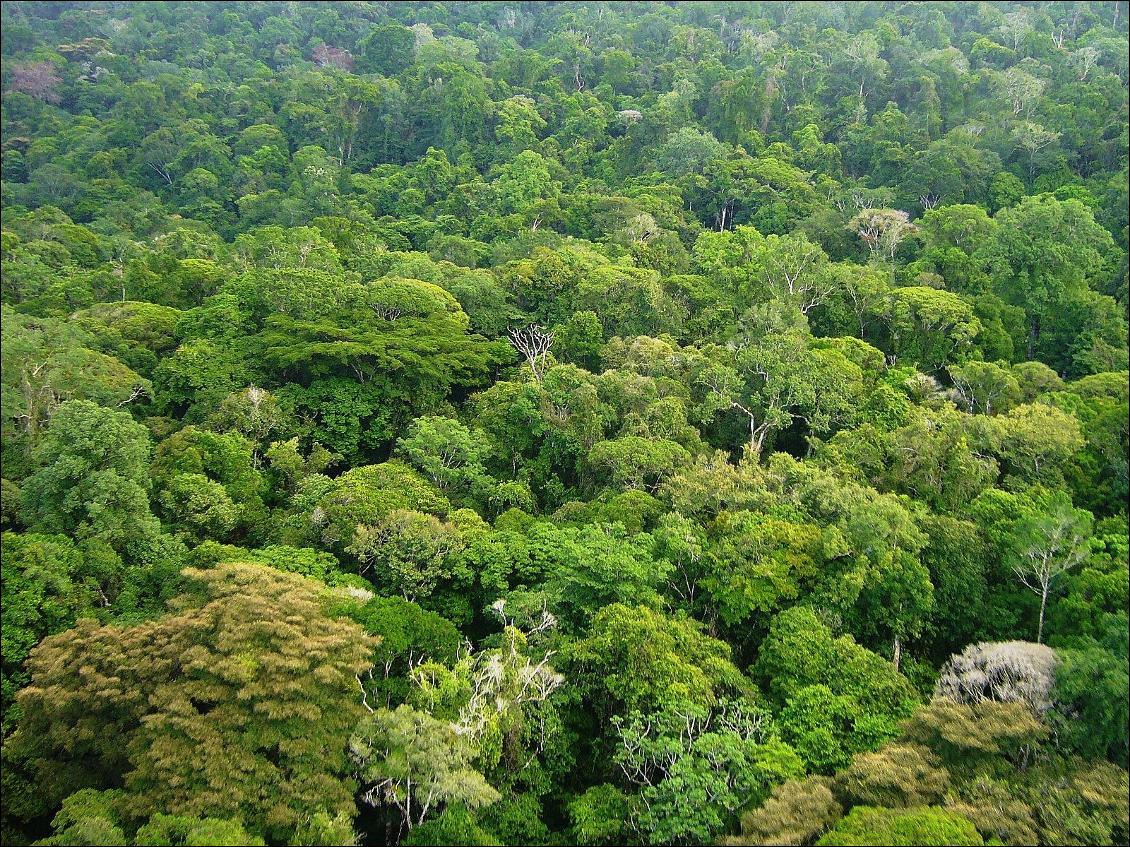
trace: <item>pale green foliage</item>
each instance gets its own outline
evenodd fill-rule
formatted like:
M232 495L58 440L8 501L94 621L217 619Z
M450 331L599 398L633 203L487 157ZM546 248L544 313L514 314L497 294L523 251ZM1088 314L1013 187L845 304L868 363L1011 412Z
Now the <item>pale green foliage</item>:
M1023 585L1040 596L1040 608L1036 642L1042 642L1047 602L1056 584L1064 575L1079 565L1089 554L1089 540L1093 520L1089 511L1074 509L1067 494L1059 490L1044 504L1040 504L1035 512L1024 514L1014 526L1009 539L1008 558L1017 577Z
M756 613L769 613L798 596L802 585L816 576L823 559L826 544L835 545L837 540L826 539L820 528L765 517L751 512L722 512L711 526L710 564L702 583L718 607L720 616L729 625L740 624Z
M584 677L583 682L604 710L617 705L646 712L669 700L684 701L709 707L732 693L748 691L750 684L732 663L729 645L703 634L701 624L684 617L671 618L645 607L631 607L618 603L607 606L595 615L589 636L571 648L569 658Z
M371 571L376 584L387 591L401 594L407 601L430 595L441 581L454 576L454 565L463 546L463 540L457 527L432 516L409 510L395 509L374 526L358 526L351 545L345 549L362 563L362 573Z
M1057 472L1070 456L1082 447L1083 439L1078 420L1071 414L1041 403L1019 405L998 420L1001 457L1008 463L1008 467L1030 481L1055 480Z
M117 358L95 350L95 340L77 326L50 318L38 319L16 313L5 303L3 307L2 334L2 376L0 387L2 392L5 427L13 424L34 442L59 405L69 400L87 400L110 408L123 406L153 394L149 382Z
M472 809L497 801L499 795L471 765L471 747L451 724L404 704L394 710L380 709L364 717L357 725L349 742L350 755L355 764L363 789L364 801L371 804L386 803L398 809L408 829L418 825L449 803L461 803Z
M960 403L969 413L982 413L988 415L1005 412L1020 399L1020 387L1016 378L1000 365L988 362L969 362L962 366L950 365L947 370L954 384L954 390Z
M900 363L914 364L924 372L931 373L938 371L948 363L960 360L966 356L982 327L969 304L956 295L949 292L921 286L895 289L889 296L887 304L890 344L892 353Z
M399 461L394 460L377 465L355 467L333 480L311 477L318 485L308 485L311 495L307 515L312 527L319 529L323 543L343 548L351 542L358 525L376 525L395 509L406 509L443 514L450 508L448 500L410 467Z
M529 647L527 634L509 622L504 629L502 646L462 656L450 670L435 660L419 664L409 674L417 687L412 699L426 708L429 713L450 718L455 731L470 747L471 754L484 770L493 773L495 768L524 769L552 742L557 720L551 696L564 683L564 677L549 664L554 651L540 652ZM541 618L531 630L531 635L554 628L556 622L552 615L543 610ZM504 621L508 620L505 601L496 601L493 609Z
M475 502L484 502L492 496L497 483L488 473L484 464L491 448L489 440L480 429L471 430L454 420L440 417L423 417L413 422L405 436L398 440L398 448L408 461L448 496L463 497Z
M588 454L587 462L601 478L614 487L635 489L643 488L653 492L668 478L689 460L689 455L683 447L667 439L647 439L635 436L625 436L614 440L598 442Z

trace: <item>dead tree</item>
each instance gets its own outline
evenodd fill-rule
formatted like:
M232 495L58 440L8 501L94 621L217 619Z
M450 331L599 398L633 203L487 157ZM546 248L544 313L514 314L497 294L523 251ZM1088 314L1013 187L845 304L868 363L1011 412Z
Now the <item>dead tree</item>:
M508 337L513 347L525 357L537 381L542 382L548 354L551 348L555 334L536 324L532 324L522 329L508 328Z

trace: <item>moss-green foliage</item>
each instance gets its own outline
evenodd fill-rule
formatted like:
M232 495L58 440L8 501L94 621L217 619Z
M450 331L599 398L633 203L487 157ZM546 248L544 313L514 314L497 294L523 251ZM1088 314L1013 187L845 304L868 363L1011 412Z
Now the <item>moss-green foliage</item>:
M985 843L970 821L959 815L934 807L926 807L904 810L890 810L859 806L816 843L822 847L837 845L981 845Z
M18 695L23 720L4 751L23 773L40 781L44 801L51 805L73 790L126 783L120 812L125 820L145 819L166 809L243 820L257 832L285 838L317 811L353 814L343 745L362 709L352 692L375 643L356 624L326 617L324 588L313 581L253 564L228 564L185 572L193 591L176 601L170 616L131 628L101 626L89 620L40 644L30 663L31 684Z

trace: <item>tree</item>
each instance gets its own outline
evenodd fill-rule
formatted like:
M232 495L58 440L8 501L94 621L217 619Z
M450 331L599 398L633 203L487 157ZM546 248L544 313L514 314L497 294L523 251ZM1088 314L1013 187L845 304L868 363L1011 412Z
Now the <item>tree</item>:
M277 841L286 839L319 811L352 817L354 808L345 752L349 732L362 713L356 676L367 668L374 642L355 623L328 618L323 611L325 588L316 582L258 565L236 563L183 571L190 590L171 605L171 614L130 628L102 626L89 619L39 644L28 663L32 681L18 696L23 719L4 752L51 787L42 798L49 808L76 789L125 783L124 816L144 819L171 807L183 814L242 819L251 831Z
M601 609L615 603L636 604L656 609L662 604L657 590L669 575L669 563L653 559L646 537L634 537L621 526L593 523L575 527L557 527L543 521L529 528L524 552L530 563L524 567L516 562L515 571L535 569L553 611L568 631L579 630Z
M1020 401L1026 403L1031 403L1044 393L1062 390L1065 386L1064 382L1055 371L1042 362L1034 361L1016 363L1012 368L1012 372L1017 381L1021 394Z
M811 243L805 235L801 234L781 237L772 234L766 238L758 251L754 261L760 268L764 283L771 295L785 302L796 304L804 315L827 300L834 290L837 280L835 275L828 273L826 255L819 245Z
M673 176L678 177L694 173L703 173L710 162L721 157L726 147L708 132L702 132L691 127L683 127L670 135L659 149L655 163L657 168Z
M1012 115L1030 118L1037 99L1046 87L1048 83L1028 72L1018 65L1009 69L995 78L999 96L1005 101Z
M230 346L204 338L194 338L182 344L170 355L162 359L154 370L153 380L156 405L163 411L181 415L187 413L198 420L214 410L225 397L250 383L250 375Z
M50 62L42 61L12 66L10 70L9 91L21 92L50 104L59 104L62 98L56 89L62 84L62 79L58 76L56 67Z
M472 746L477 764L500 786L514 788L525 781L521 775L529 768L541 770L541 757L550 755L561 727L553 696L566 680L550 663L557 651L531 648L530 639L538 640L556 627L557 621L544 605L519 628L518 621L526 617L525 612L501 598L490 607L504 624L500 645L474 653L467 650L451 670L434 662L422 664L411 673L418 690L414 700L432 714L448 717L455 732Z
M860 339L864 338L868 326L881 316L884 304L890 291L890 284L886 276L870 266L862 266L843 263L836 263L829 266L827 273L833 278L832 287L842 301L845 309L855 320L858 325Z
M690 456L682 446L670 440L661 438L643 438L632 434L615 439L598 442L589 453L586 460L602 480L617 488L644 489L653 492L667 479L689 460Z
M985 619L992 616L989 606L991 595L989 584L989 543L972 522L945 515L931 515L923 521L922 528L929 539L922 552L923 564L927 566L934 589L935 608L927 633L934 650L950 653L973 641L983 630Z
M153 395L150 382L116 358L95 350L96 340L76 326L50 318L36 319L13 312L3 304L3 374L4 418L18 422L19 429L27 436L29 448L35 445L43 428L60 405L69 400L86 400L111 408L126 408Z
M768 636L762 645L752 672L756 678L765 680L774 699L781 704L798 696L809 686L824 685L832 694L852 697L872 716L889 722L890 730L894 729L893 722L909 714L918 698L908 682L889 662L860 646L849 636L835 636L810 608L799 606L780 612L774 619Z
M570 649L566 659L581 673L585 689L592 691L596 705L606 715L621 706L625 710L637 709L646 714L671 697L708 707L729 695L749 690L749 683L731 662L729 645L705 635L700 624L683 616L670 618L657 611L615 603L604 607L595 615L589 634Z
M918 809L896 810L859 806L815 843L821 847L832 847L836 845L983 845L984 841L972 823L967 818L939 807L923 807Z
M241 519L241 509L230 497L224 487L202 474L179 473L163 487L157 498L164 515L176 515L176 526L194 540L198 541L207 538L228 538L236 528Z
M722 512L710 527L709 565L702 582L718 609L721 618L729 627L741 624L757 613L771 613L798 596L802 585L816 576L823 560L825 536L817 527L764 517L751 512Z
M67 536L57 535L20 534L5 532L3 536L2 605L3 610L2 697L3 734L6 738L13 726L15 714L12 710L16 693L29 680L24 664L31 651L43 638L72 626L78 616L92 614L101 599L95 574L88 574L82 553Z
M986 700L975 704L963 704L944 697L932 701L903 723L901 737L903 741L927 747L940 757L947 770L954 774L965 768L976 768L990 762L1003 760L1022 765L1027 761L1033 745L1047 737L1048 730L1027 705L1019 702L1004 703Z
M297 503L311 529L316 530L321 542L334 549L342 550L353 541L358 525L377 526L394 510L405 510L442 515L447 513L451 507L447 498L411 467L400 460L395 459L376 465L365 465L354 467L332 480L320 474L312 475L301 483Z
M1055 686L1052 693L1056 706L1059 730L1073 749L1088 758L1106 757L1120 766L1125 765L1130 754L1130 721L1127 716L1130 685L1125 660L1116 651L1106 650L1092 643L1081 649L1059 650L1060 662L1056 669Z
M412 30L396 23L389 22L371 28L359 43L360 70L390 76L400 73L411 63L417 38Z
M695 379L706 393L701 407L704 417L733 409L748 419L748 446L755 455L761 454L770 435L789 426L795 418L804 421L814 434L823 434L851 415L851 399L861 377L860 369L837 351L812 349L805 334L795 331L768 334L748 345L737 345L706 364Z
M361 562L361 574L372 571L372 579L384 590L397 593L410 602L430 596L440 582L454 575L454 563L464 543L457 526L432 516L409 510L394 509L375 526L358 525L351 545L345 549Z
M1009 467L1032 481L1048 480L1055 481L1060 470L1073 454L1084 445L1078 420L1071 414L1052 406L1037 402L1018 406L996 419L999 430L999 453Z
M148 495L151 446L147 430L126 412L108 409L78 399L64 404L57 410L33 456L39 468L21 487L22 508L31 528L49 533L65 533L81 539L101 539L119 552L136 550L159 532L159 526L149 509Z
M979 411L987 415L992 415L995 408L996 412L1005 412L1020 399L1020 386L1015 377L1001 364L971 361L963 365L949 365L947 371L953 381L954 390L969 413L973 414Z
M855 754L872 749L895 735L897 730L895 721L888 715L873 713L853 696L834 692L827 685L815 684L803 687L787 700L780 712L778 723L782 738L797 751L805 765L806 773L830 774L848 764Z
M561 359L570 362L591 372L599 372L600 352L603 342L603 328L597 313L590 311L580 311L574 313L565 324L561 325L554 333Z
M989 178L1000 168L1000 159L996 153L984 150L969 142L950 137L934 141L917 156L907 172L904 189L908 203L921 205L925 213L922 223L923 229L930 214L955 208L961 210L962 201L979 202L986 196Z
M463 640L458 630L449 620L400 597L374 597L363 602L343 604L345 613L379 639L373 658L373 666L364 682L367 702L378 704L382 701L390 709L406 700L410 691L408 675L416 666L429 661L449 664L455 661Z
M922 747L892 743L875 752L857 754L848 767L836 774L836 789L840 796L846 799L848 805L906 808L914 808L938 803L944 798L950 786L950 776L930 750Z
M840 616L847 629L870 644L890 643L892 659L897 671L905 639L920 633L933 606L933 589L928 572L918 557L925 540L912 511L896 497L879 494L821 473L813 473L788 457L780 454L770 459L770 479L776 479L778 497L806 511L812 523L831 526L822 534L823 558L828 562L815 595L819 604Z
M287 426L288 422L275 397L270 392L251 384L244 390L230 394L220 403L219 407L209 420L209 425L220 431L234 430L253 441L257 445L252 459L256 467L261 460L260 449L269 445L271 436Z
M51 822L55 835L37 842L44 845L101 844L105 843L128 844L215 845L247 845L258 847L267 844L263 839L248 832L238 820L157 814L139 827L133 837L127 838L125 829L132 831L134 827L124 825L120 811L128 797L120 790L97 791L85 789L67 797ZM352 831L347 826L347 838L352 839Z
M970 305L954 293L923 286L896 288L889 296L885 310L889 336L889 348L896 361L917 365L925 373L934 373L952 361L961 359L970 351L974 340L982 328Z
M1058 200L1048 194L1023 198L1017 206L1000 210L995 217L998 226L995 239L986 246L988 258L997 265L995 287L1006 300L1025 308L1029 325L1027 359L1033 359L1043 324L1075 293L1085 287L1087 280L1103 267L1104 257L1112 245L1109 233L1095 222L1092 211L1076 199Z
M1091 532L1092 517L1090 513L1073 507L1066 493L1057 491L1043 508L1035 513L1023 516L1013 528L1010 539L1010 549L1013 570L1023 585L1041 598L1037 632L1037 643L1042 643L1046 610L1048 599L1062 577L1085 560L1089 552L1088 540Z
M459 844L479 847L500 847L504 843L480 824L470 810L460 804L451 804L440 815L430 818L414 828L402 842L406 845Z
M940 511L951 511L970 501L994 482L999 476L999 465L976 441L968 417L952 409L934 412L919 407L913 411L905 425L888 432L869 426L839 433L828 443L828 449L842 450L846 461L866 474L870 483L880 490L904 493ZM917 392L919 384L927 389L923 402L938 394L936 381L926 378L912 379L905 383L906 388Z
M848 228L856 233L867 246L870 251L872 259L892 260L899 246L908 236L917 232L919 227L910 223L908 213L900 210L888 209L867 209L857 214L848 224Z
M394 710L380 709L372 712L360 720L349 741L350 754L363 786L362 799L370 805L392 807L398 811L404 827L410 830L449 804L461 804L472 809L495 802L500 795L470 763L472 752L468 741L459 735L452 724L403 704Z
M398 450L448 496L463 497L477 503L485 502L496 482L489 475L484 465L488 458L491 446L482 430L467 428L457 421L447 418L428 416L417 419L411 424L405 436L397 440Z
M157 485L157 501L168 524L199 538L210 537L224 541L239 525L250 529L264 521L266 509L262 499L265 492L264 478L256 467L254 446L247 439L234 432L220 434L189 426L161 441L155 452L151 474Z
M985 290L988 286L984 257L985 246L996 236L997 224L980 206L958 204L928 210L923 217L921 225L925 240L924 258L929 260L943 277L947 288L964 293L975 293Z
M990 183L990 196L991 200L990 211L997 212L1004 208L1016 205L1027 193L1023 182L1013 173L1006 171L1001 171L994 176Z
M718 731L705 732L693 739L683 738L686 750L677 750L675 759L654 784L645 786L641 793L644 804L638 823L650 843L704 843L730 827L735 813L744 804L764 797L773 786L802 773L800 758L785 744L774 739L760 739L756 736L744 737L740 728L730 729L723 722Z
M821 777L809 777L802 780L789 780L774 788L770 797L759 806L743 814L741 821L741 834L724 839L723 843L732 847L762 844L799 845L812 843L816 837L842 817L843 811L830 788L828 780Z
M1059 661L1054 650L1043 645L1024 642L973 643L964 649L961 654L952 656L941 669L935 689L935 697L945 697L960 703L975 704L990 700L998 702L1019 702L1028 707L1033 713L1042 717L1052 705L1051 694Z
M1014 127L1012 136L1015 146L1028 154L1029 164L1029 177L1034 177L1036 173L1036 153L1056 143L1061 137L1061 133L1049 130L1037 123L1030 121L1022 121Z
M586 274L578 287L575 302L577 308L593 311L598 314L607 333L624 336L644 334L657 335L666 332L677 332L685 315L683 306L668 294L661 282L660 273L647 267L637 268L620 264L598 267Z

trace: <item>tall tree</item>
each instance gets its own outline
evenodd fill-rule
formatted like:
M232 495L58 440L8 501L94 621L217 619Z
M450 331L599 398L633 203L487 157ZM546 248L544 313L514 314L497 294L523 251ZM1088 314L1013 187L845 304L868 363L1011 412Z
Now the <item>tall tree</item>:
M1047 603L1062 577L1083 562L1088 555L1092 516L1086 511L1073 508L1066 492L1056 492L1036 513L1023 516L1014 527L1011 536L1011 551L1014 572L1024 586L1038 595L1040 602L1037 632L1037 643L1042 643Z
M172 614L131 628L101 626L90 620L44 641L28 660L32 681L18 696L24 718L4 751L46 787L44 802L56 805L67 793L87 786L126 785L125 815L141 819L174 807L184 813L241 819L251 830L274 840L289 839L311 816L322 812L351 818L354 810L345 746L355 721L363 714L357 677L369 664L373 640L356 624L325 616L325 587L311 580L263 566L237 563L184 572L190 591L171 604Z

